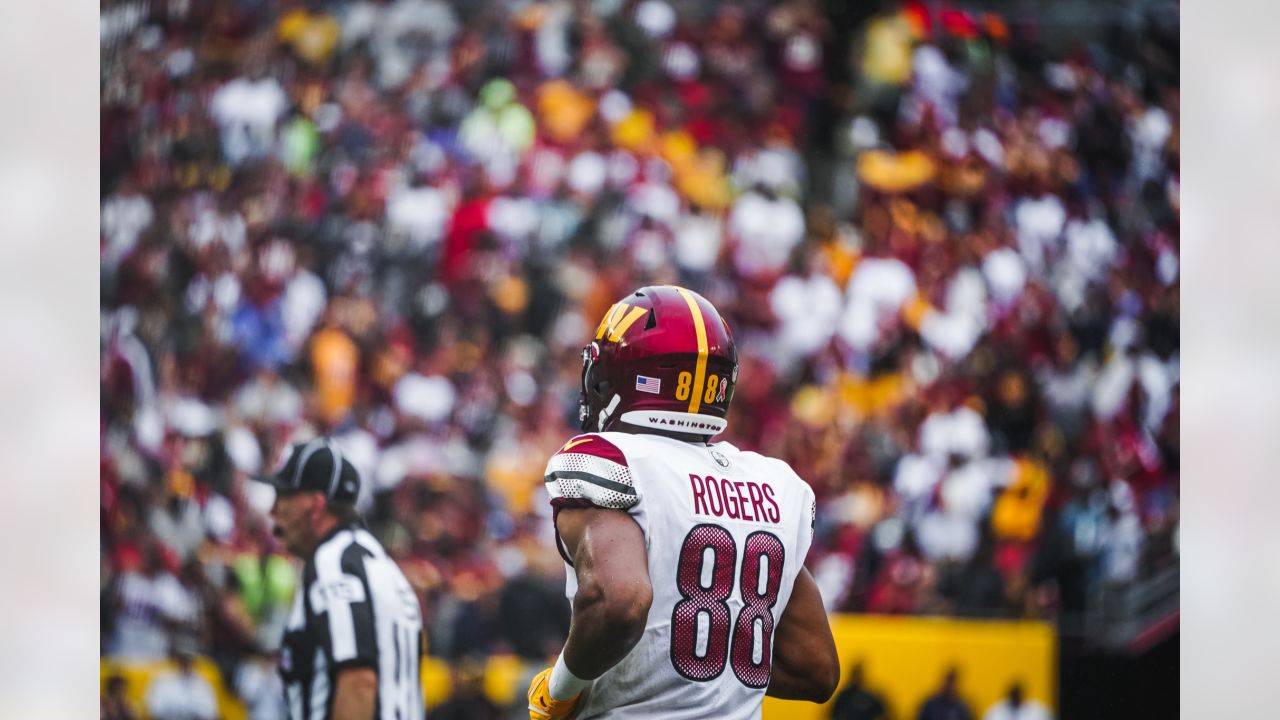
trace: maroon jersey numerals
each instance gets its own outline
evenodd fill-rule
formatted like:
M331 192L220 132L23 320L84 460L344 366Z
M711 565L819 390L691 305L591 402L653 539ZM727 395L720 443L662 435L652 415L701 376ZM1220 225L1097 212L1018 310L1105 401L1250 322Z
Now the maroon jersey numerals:
M744 544L740 589L744 606L739 614L734 628L732 650L732 666L737 677L748 687L761 688L768 686L771 669L771 645L774 627L772 609L778 601L785 550L779 537L765 531L757 531L748 536ZM753 658L757 624L758 620L761 642L761 654L758 662ZM767 564L761 561L767 557ZM766 567L762 575L762 565Z
M719 676L725 666L731 624L730 609L727 602L733 590L736 561L736 546L729 531L718 525L702 524L693 528L684 540L676 573L677 587L683 599L673 607L671 653L673 665L680 674L692 680L705 681ZM709 628L705 651L700 657L697 651L698 616L705 613L709 618ZM707 550L713 551L711 581L707 587L702 584L704 560Z
M684 539L676 571L676 583L682 599L673 607L671 657L676 672L691 680L706 681L719 677L728 661L740 682L754 689L768 686L771 668L771 647L774 624L772 609L777 604L786 550L778 537L766 531L753 532L745 541L738 581L743 607L734 622L728 602L735 584L735 570L739 570L736 545L729 531L719 525L701 524L694 527ZM699 616L707 617L706 647L698 651ZM709 584L702 582L709 550L711 568ZM755 654L757 631L760 638L760 656Z

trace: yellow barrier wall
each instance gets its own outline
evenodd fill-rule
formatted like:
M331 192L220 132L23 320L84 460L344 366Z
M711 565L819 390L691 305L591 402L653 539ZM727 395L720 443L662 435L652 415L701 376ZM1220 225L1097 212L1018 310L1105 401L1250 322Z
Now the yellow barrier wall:
M1041 702L1056 713L1057 705L1056 670L1056 633L1050 624L1039 622L965 621L936 618L924 618L838 615L830 617L842 668L841 690L848 680L851 667L860 660L863 664L865 685L885 699L894 718L914 718L922 702L938 688L948 667L958 667L958 691L977 717L1002 698L1013 680L1021 679L1026 696ZM831 703L825 705L765 698L764 720L815 720L828 718Z
M105 694L106 680L113 675L119 675L127 681L127 695L133 707L144 720L150 717L145 705L145 695L151 680L168 672L176 670L176 665L168 660L144 663L123 663L102 659L100 663L100 698ZM246 710L236 697L225 690L218 668L209 659L201 657L196 659L194 670L210 684L214 690L222 720L246 720Z
M1003 696L1012 680L1021 679L1026 695L1057 711L1056 636L1052 625L1040 622L964 621L938 618L923 618L837 615L830 618L841 662L843 688L853 664L862 661L866 685L884 698L895 718L913 718L923 700L937 689L946 670L953 665L959 668L958 689L977 717ZM486 661L484 683L485 693L501 706L523 697L521 661L511 656L493 656ZM115 672L129 680L129 694L136 708L145 712L143 697L150 679L170 665L165 662L127 665L103 660L101 664L102 681ZM831 703L825 705L765 698L764 720L826 720ZM423 662L422 679L428 707L434 707L449 697L451 680L447 663L428 656ZM226 720L244 719L244 707L224 691L215 666L201 657L196 670L213 685Z

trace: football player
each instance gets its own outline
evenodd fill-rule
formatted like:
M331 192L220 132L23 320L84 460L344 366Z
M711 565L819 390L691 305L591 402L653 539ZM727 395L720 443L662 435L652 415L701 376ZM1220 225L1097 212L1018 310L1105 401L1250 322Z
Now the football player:
M549 461L544 477L554 509L558 548L568 566L567 595L572 599L572 621L566 644L555 664L534 677L528 693L531 720L574 718L759 719L764 695L825 703L837 686L840 664L819 591L803 563L813 537L814 492L785 462L710 440L726 428L726 414L738 382L736 353L730 329L711 303L695 292L675 286L644 287L611 307L583 352L580 417L583 433L569 440Z

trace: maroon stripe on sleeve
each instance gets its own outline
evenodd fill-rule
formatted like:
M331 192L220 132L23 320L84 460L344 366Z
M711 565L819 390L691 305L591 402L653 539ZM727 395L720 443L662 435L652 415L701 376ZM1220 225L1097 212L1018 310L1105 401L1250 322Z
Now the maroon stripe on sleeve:
M591 434L574 437L559 450L555 455L574 454L586 454L614 462L625 467L628 465L624 453L614 444L598 435Z

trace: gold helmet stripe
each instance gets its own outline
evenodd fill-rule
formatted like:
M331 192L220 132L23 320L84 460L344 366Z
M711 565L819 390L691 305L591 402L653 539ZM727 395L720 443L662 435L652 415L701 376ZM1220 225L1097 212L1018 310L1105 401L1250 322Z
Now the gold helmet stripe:
M675 287L676 291L684 298L690 309L695 329L698 349L698 353L695 370L693 390L690 399L688 413L698 413L701 405L706 375L706 368L709 351L704 317L692 293L682 287Z

